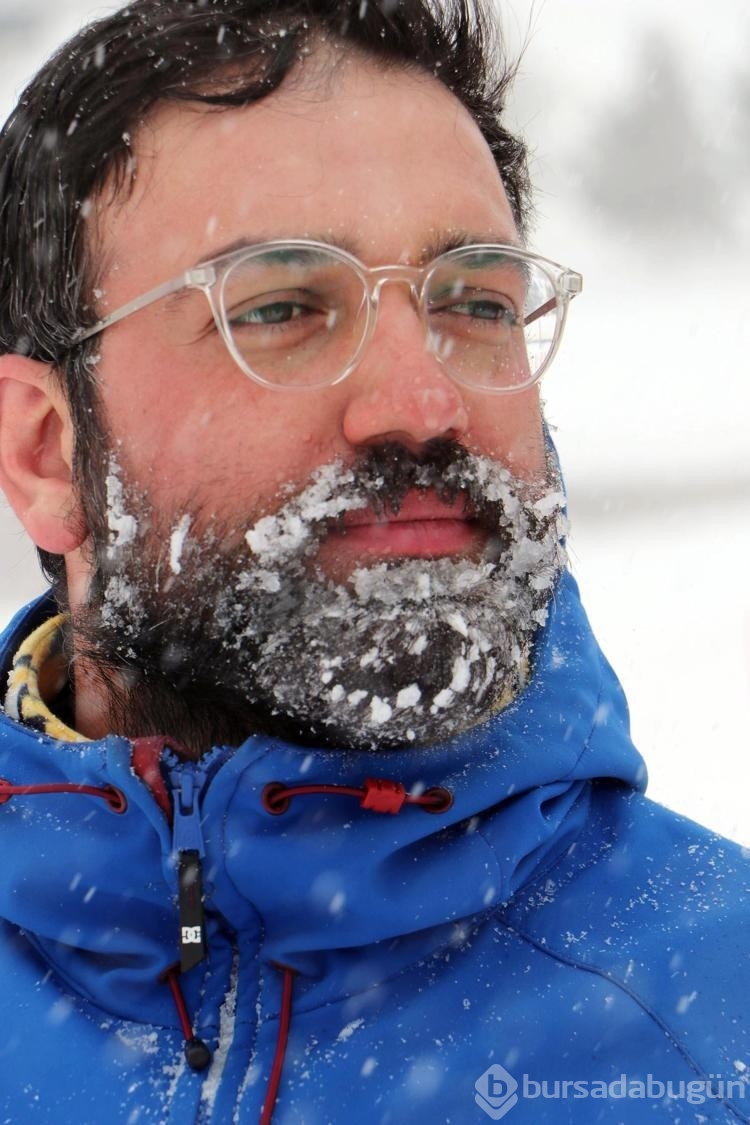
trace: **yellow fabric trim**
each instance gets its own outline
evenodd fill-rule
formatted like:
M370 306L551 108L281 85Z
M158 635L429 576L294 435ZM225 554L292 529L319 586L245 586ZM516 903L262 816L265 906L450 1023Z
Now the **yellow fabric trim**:
M50 705L67 683L67 662L63 650L66 615L61 614L47 620L29 635L16 652L8 679L8 688L5 700L5 711L13 718L55 739L72 742L88 742L87 738L71 729L50 710Z

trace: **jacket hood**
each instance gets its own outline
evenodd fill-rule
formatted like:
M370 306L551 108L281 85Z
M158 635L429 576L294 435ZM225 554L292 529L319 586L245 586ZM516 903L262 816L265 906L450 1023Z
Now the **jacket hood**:
M167 751L154 766L160 782L195 804L187 829L192 844L202 852L209 958L184 981L196 1004L211 970L212 943L255 944L261 962L288 965L329 991L352 987L353 975L365 973L375 979L464 936L472 918L502 903L573 845L586 817L592 782L604 779L636 789L645 787L645 768L630 740L625 696L592 634L571 575L560 578L547 623L537 639L531 682L510 708L462 736L429 748L374 752L303 748L262 736L251 737L239 749L216 748L199 764L179 761ZM174 1025L171 998L154 983L178 955L176 835L153 790L134 769L132 743L118 737L76 744L55 741L2 715L0 719L0 777L15 785L115 786L128 804L123 812L100 794L66 791L0 796L0 839L6 875L0 887L0 915L20 929L74 990L119 1016ZM396 814L373 811L339 789L318 793L317 786L361 788L366 778L386 778L414 794L438 785L451 791L452 805L439 813L406 802ZM4 663L47 608L40 602L16 618L0 641ZM268 811L262 795L271 781L302 789L278 815ZM351 951L368 947L368 957L351 958Z

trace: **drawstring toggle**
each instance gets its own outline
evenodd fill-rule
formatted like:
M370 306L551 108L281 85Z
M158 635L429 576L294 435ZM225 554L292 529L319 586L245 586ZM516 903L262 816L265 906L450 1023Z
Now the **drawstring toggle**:
M403 785L395 781L383 778L367 778L363 785L364 794L360 802L362 808L381 813L397 814L405 803L407 796L407 791Z

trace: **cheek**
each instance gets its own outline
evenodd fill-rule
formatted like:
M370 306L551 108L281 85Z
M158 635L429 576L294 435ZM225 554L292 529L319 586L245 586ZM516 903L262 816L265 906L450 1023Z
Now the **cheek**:
M104 404L115 453L127 478L148 490L152 503L167 510L198 504L213 512L228 514L240 507L255 512L271 509L283 485L305 483L314 467L341 454L336 438L336 412L324 394L315 396L269 391L251 382L230 362L210 371L175 362L174 358L142 347L150 362L130 372L128 380L113 377L124 365L115 363L114 349L100 369Z
M473 395L469 411L470 424L464 442L472 452L487 456L505 465L518 477L530 480L544 475L546 464L543 418L538 386L534 386L525 391L503 396Z

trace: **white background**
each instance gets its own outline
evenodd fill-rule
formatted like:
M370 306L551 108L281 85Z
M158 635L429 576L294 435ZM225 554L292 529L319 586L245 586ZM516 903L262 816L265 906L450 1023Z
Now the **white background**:
M564 347L546 381L545 394L569 488L572 562L595 628L629 695L635 739L650 766L651 796L750 846L748 799L750 732L750 441L750 41L750 17L745 0L605 0L505 0L501 9L510 44L527 44L509 113L533 146L538 216L531 244L542 252L583 272L586 290L572 307ZM79 0L0 0L0 117L6 117L24 82L53 47L90 17L113 7ZM0 509L0 616L4 617L42 586L33 553L7 512Z

